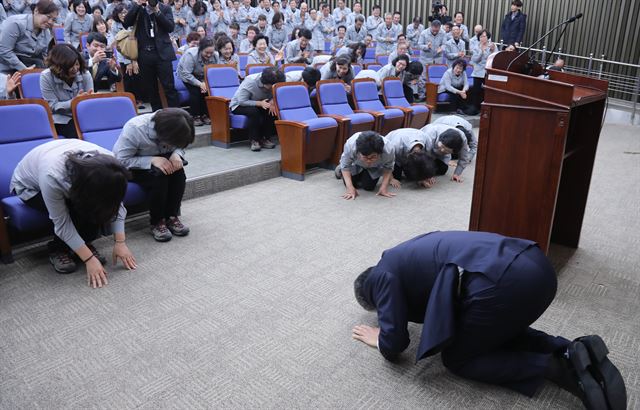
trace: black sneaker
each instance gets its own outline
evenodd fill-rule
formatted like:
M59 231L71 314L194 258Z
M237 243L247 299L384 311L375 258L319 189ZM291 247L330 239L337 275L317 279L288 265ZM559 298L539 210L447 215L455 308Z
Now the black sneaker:
M250 150L255 152L260 151L262 147L261 146L260 142L255 140L252 140L251 142L251 146Z
M77 266L71 254L67 251L58 251L56 252L50 253L49 258L50 262L54 268L57 273L64 274L69 274L74 272L77 270Z
M106 265L107 264L107 260L106 257L102 256L92 244L87 244L87 246L98 260L102 265Z

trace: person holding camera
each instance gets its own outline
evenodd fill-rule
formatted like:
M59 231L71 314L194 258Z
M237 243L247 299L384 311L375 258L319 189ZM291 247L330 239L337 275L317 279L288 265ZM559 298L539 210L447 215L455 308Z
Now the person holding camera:
M179 104L174 82L172 62L176 57L170 37L175 28L175 23L172 12L171 7L161 3L157 0L135 0L131 5L129 10L124 19L123 24L124 28L135 26L135 34L138 44L138 64L142 82L142 86L151 103L153 111L159 110L162 106L158 92L158 81L162 84L169 107L175 107Z
M94 87L94 91L101 90L111 90L112 86L123 78L118 69L118 63L114 57L113 50L107 48L107 38L100 33L92 32L87 37L87 48L88 54L87 65L92 76Z

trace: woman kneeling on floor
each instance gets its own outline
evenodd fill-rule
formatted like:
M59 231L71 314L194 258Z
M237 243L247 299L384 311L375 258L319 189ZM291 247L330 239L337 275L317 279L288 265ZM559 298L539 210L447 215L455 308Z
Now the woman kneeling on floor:
M54 238L49 244L50 261L57 273L73 273L77 268L74 256L86 265L88 284L94 288L107 284L106 258L100 255L91 242L98 238L101 226L110 221L114 236L113 263L120 259L127 269L136 269L136 260L125 243L124 220L127 214L122 202L126 192L129 173L109 151L89 142L73 139L59 139L40 145L30 151L18 164L11 179L10 189L28 206L48 213L54 227Z

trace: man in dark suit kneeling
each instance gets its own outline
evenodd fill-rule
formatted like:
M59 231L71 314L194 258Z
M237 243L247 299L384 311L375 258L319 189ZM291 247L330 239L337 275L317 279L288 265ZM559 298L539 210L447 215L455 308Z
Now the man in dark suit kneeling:
M546 378L579 397L588 409L626 409L626 392L622 376L607 357L608 350L602 339L596 335L582 337L572 341L559 336L552 336L530 327L551 304L557 289L556 272L535 242L483 232L432 232L416 237L384 252L378 264L362 273L354 283L356 299L366 310L377 310L379 328L360 325L353 328L353 338L377 348L386 359L393 360L409 346L408 322L424 323L416 360L441 352L443 364L457 375L479 381L503 386L532 397Z

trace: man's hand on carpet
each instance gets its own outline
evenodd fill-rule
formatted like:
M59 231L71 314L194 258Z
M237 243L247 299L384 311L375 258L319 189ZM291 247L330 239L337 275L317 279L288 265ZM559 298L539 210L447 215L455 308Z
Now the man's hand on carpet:
M353 189L349 189L344 193L342 197L347 200L354 199L358 196L358 192L355 188Z
M463 182L463 178L459 175L454 175L456 174L452 175L451 180L457 182L461 183Z
M390 185L395 188L400 188L401 186L401 182L398 180L394 178L392 178L390 182Z
M372 327L364 325L356 325L352 330L352 336L353 338L362 342L369 346L377 348L378 339L380 331L380 328L376 327Z
M396 193L389 192L385 189L380 189L377 193L378 196L380 196L388 198L392 198L396 196Z

